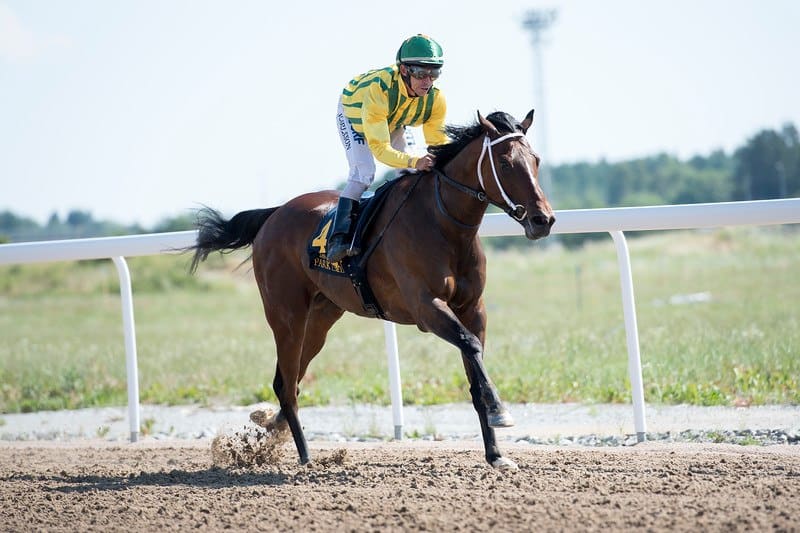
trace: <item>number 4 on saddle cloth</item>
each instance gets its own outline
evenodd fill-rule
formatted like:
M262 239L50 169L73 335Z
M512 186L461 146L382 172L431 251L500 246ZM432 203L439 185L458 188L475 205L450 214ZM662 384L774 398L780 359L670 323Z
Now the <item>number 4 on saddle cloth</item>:
M419 179L419 175L407 175L387 182L378 188L372 196L362 196L359 207L353 238L353 247L362 251L358 255L347 257L336 263L327 260L326 249L331 232L336 211L335 207L326 214L309 240L308 251L310 268L334 275L349 277L357 294L361 298L363 307L368 314L374 317L385 319L384 314L369 285L366 274L367 260L381 239L382 233L372 238L370 243L363 242L367 233L394 185L406 177Z

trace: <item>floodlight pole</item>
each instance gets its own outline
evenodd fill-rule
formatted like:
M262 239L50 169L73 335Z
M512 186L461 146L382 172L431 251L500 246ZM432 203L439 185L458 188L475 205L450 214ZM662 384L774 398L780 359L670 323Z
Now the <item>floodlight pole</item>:
M533 149L541 155L544 162L540 168L539 176L541 185L551 202L554 196L547 158L548 154L547 145L547 130L546 126L547 114L545 105L543 52L544 38L544 32L555 22L557 15L557 10L553 9L543 10L532 9L527 12L523 21L523 28L530 32L534 59L534 103L536 110L534 122L534 133L536 140Z

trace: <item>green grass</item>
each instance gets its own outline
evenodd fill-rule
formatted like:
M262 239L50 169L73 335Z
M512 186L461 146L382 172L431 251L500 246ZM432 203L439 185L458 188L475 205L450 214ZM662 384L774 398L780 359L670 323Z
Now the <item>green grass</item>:
M687 403L701 405L800 404L800 233L786 228L657 233L630 240L646 400L652 403ZM504 400L512 402L629 402L630 396L624 328L615 250L609 238L573 252L533 243L528 251L489 252L486 298L489 320L485 363ZM248 264L235 269L248 255L236 254L202 264L196 277L186 275L187 257L161 256L128 259L133 281L141 399L148 403L249 403L274 400L271 385L275 367L275 347ZM110 260L0 267L0 409L1 413L126 404L125 357L116 272ZM300 405L390 402L382 322L346 315L331 331L324 351L314 360L301 386ZM404 403L431 404L469 400L461 358L454 347L409 325L398 327ZM710 293L709 302L678 305L668 303L674 294Z

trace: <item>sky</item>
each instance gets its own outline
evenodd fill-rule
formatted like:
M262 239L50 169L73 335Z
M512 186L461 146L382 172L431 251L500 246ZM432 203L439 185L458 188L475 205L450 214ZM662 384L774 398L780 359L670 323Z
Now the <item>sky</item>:
M63 218L72 209L88 210L95 219L148 226L208 204L228 215L247 209L277 205L305 192L334 187L345 179L348 169L335 124L335 109L341 89L355 74L390 65L402 40L417 33L426 33L443 45L446 65L437 84L448 100L448 124L473 123L477 112L505 111L520 119L535 107L534 125L527 135L546 164L611 161L668 153L684 159L722 149L729 153L762 129L777 129L789 121L800 127L800 31L800 2L793 0L580 0L340 1L307 0L298 2L169 0L0 0L0 208L45 223L54 212ZM544 38L541 77L537 76L531 37L521 24L530 9L558 11Z

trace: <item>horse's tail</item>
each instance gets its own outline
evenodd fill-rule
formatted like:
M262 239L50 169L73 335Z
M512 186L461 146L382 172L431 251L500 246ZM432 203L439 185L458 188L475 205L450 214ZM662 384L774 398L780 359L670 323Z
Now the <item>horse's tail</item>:
M246 247L252 244L259 230L268 217L279 208L277 207L244 211L238 213L229 220L225 220L219 212L209 207L204 207L197 212L196 226L198 233L195 245L188 247L186 251L195 251L190 267L190 272L194 274L200 262L205 260L211 252L218 251L223 253Z

